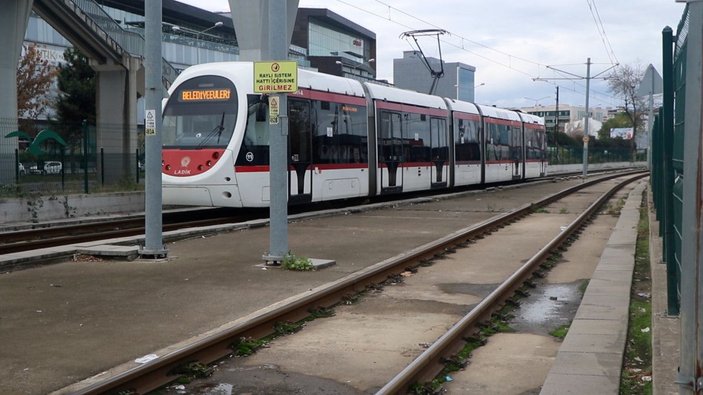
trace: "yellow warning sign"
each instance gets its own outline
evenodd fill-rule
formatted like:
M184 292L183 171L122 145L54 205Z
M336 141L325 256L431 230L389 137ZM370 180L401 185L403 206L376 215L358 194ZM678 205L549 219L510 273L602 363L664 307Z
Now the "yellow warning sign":
M296 92L298 88L297 62L293 61L274 61L270 62L254 62L254 93L273 93Z

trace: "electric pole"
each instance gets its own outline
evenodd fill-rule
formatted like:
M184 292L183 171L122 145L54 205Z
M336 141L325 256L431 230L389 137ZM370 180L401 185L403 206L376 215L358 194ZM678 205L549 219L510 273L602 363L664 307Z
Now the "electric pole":
M559 144L558 140L559 126L559 86L557 86L556 89L556 94L555 117L554 139L555 151L555 157L558 162L559 154Z
M587 169L588 165L587 158L587 147L589 136L588 137L589 129L589 107L590 85L590 80L597 78L618 65L616 64L592 77L590 74L591 59L587 58L586 64L587 68L586 77L582 76L563 70L558 69L552 66L545 66L548 68L558 72L572 76L570 77L544 78L534 78L533 81L569 80L586 80L586 94L585 105L586 109L584 127L584 135L583 139L584 143L583 164L583 176L587 176Z

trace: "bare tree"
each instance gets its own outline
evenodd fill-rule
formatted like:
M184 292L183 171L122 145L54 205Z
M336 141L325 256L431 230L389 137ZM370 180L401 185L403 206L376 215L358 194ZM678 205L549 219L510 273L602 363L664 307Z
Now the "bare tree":
M48 92L51 85L58 71L56 68L49 64L49 61L41 58L40 54L35 45L29 45L26 49L25 55L21 59L17 71L17 98L18 116L22 119L19 126L26 129L33 128L33 121L46 110L51 101ZM25 130L25 132L34 132L31 130Z
M624 112L632 123L633 131L631 143L631 147L634 156L635 146L635 140L638 130L644 123L643 115L646 108L643 98L637 96L637 90L644 76L644 69L639 65L632 66L628 65L622 65L614 69L608 78L608 82L610 90L616 96L624 99Z

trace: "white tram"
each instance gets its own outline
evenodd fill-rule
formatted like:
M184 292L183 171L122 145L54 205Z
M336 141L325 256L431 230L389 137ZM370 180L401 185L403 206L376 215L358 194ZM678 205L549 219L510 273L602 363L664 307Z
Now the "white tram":
M288 200L290 204L382 195L530 178L544 175L546 168L546 144L543 118L517 112L450 99L299 69L297 93L288 94ZM270 199L267 99L253 91L253 62L226 62L193 66L181 73L170 89L170 98L164 103L162 137L163 204L229 207L267 207Z

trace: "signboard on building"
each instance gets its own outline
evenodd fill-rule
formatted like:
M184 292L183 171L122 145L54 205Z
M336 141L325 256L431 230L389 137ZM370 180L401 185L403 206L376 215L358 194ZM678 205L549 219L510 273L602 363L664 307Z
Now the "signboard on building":
M259 93L289 93L296 92L298 88L297 62L293 61L273 61L269 62L254 62L254 92Z

